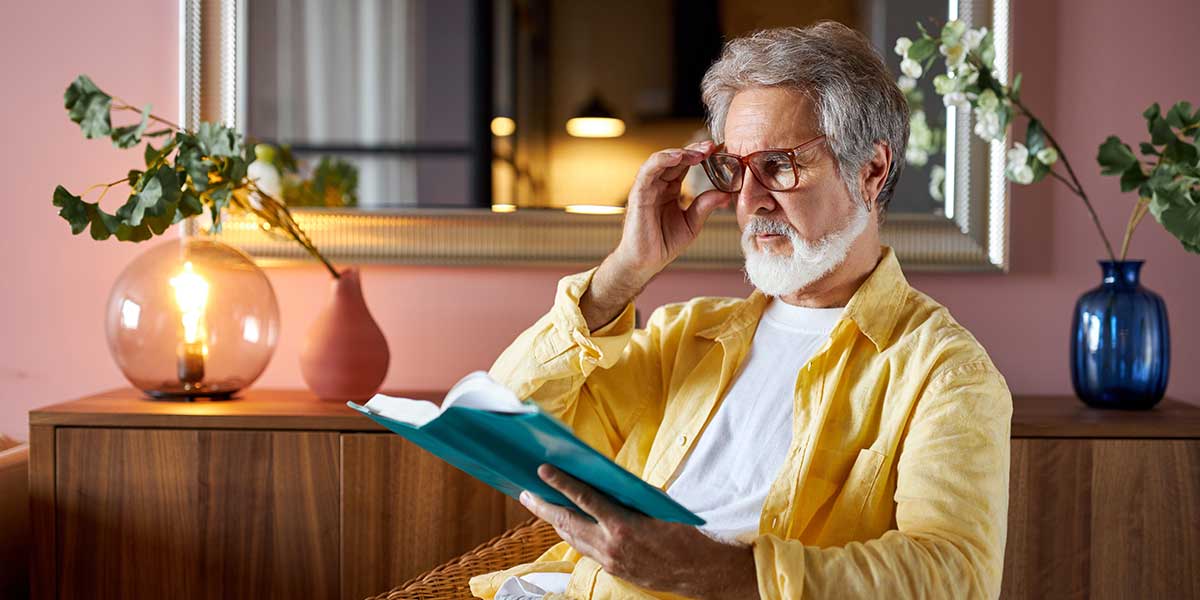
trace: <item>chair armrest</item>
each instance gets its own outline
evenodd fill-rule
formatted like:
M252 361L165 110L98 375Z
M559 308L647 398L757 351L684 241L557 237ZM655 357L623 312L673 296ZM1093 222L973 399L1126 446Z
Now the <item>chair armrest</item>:
M502 570L517 565L533 561L550 547L560 541L560 537L549 523L537 518L533 518L478 546L470 551L404 583L390 591L367 600L469 600L475 597L470 592L469 579L476 575Z

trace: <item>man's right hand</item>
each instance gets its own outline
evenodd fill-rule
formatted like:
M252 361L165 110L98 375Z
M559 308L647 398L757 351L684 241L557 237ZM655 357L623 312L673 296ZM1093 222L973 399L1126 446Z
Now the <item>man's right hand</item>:
M683 148L659 151L649 157L638 173L627 202L621 241L617 248L602 262L579 306L592 332L615 318L652 278L677 258L698 236L706 220L716 208L728 204L735 195L712 190L702 193L686 209L681 206L681 186L688 169L702 162L715 148L715 144L707 140Z

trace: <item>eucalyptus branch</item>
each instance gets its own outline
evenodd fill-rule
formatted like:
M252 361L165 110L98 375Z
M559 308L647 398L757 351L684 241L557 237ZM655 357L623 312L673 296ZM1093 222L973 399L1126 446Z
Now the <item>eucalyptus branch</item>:
M137 112L142 112L139 108L130 104L119 97L113 96L113 99L120 103L115 105L112 108L116 110L125 110ZM183 131L183 128L176 124L157 115L150 113L148 116L149 119L170 127L175 130L179 131Z
M1073 169L1065 152L1049 130L1043 126L1042 130L1047 139L1056 150L1075 187L1067 185L1084 203L1111 259L1116 262L1117 258L1112 246L1106 234L1090 201ZM1018 107L1023 115L1032 120L1035 119L1032 113L1019 98L1011 98L1014 105ZM1067 183L1062 177L1055 174L1056 178L1065 184Z

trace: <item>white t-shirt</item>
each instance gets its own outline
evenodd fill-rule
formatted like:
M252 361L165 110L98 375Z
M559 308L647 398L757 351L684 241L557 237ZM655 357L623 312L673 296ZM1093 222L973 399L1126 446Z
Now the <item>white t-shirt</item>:
M792 440L793 430L795 387L800 370L825 342L842 314L843 308L810 308L794 306L773 298L766 309L755 333L747 356L716 412L666 489L667 494L707 522L700 529L712 537L729 542L748 542L757 535L763 502L783 463Z
M757 535L763 502L781 467L792 440L795 388L799 371L821 347L842 315L843 308L810 308L793 306L774 298L764 311L743 364L712 419L665 489L667 494L707 522L700 530L711 537L728 542L749 542ZM551 576L534 581L510 577L496 594L496 600L537 600L546 592L564 592L570 574L544 574Z

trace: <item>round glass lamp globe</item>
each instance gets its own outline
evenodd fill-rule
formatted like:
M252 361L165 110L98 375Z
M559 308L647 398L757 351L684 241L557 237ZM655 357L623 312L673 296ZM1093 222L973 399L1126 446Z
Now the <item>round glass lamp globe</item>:
M109 296L106 313L106 332L109 349L125 377L135 386L154 398L228 397L255 381L267 366L277 342L280 323L277 299L266 275L247 255L232 247L210 239L189 238L161 243L136 258L117 279Z

